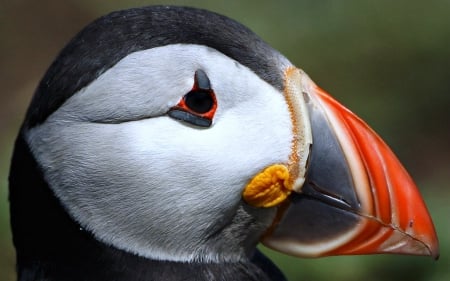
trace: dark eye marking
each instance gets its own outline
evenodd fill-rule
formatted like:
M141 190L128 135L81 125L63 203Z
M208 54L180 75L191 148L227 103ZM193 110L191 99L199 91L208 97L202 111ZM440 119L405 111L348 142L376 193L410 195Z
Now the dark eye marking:
M209 79L206 74L203 70L198 70L195 72L194 81L194 90L195 88L199 90L210 91L212 90Z
M173 118L179 120L201 127L210 127L217 107L217 101L213 90L211 86L209 78L203 70L196 70L194 78L194 84L192 90L185 94L178 104L169 110L168 115Z

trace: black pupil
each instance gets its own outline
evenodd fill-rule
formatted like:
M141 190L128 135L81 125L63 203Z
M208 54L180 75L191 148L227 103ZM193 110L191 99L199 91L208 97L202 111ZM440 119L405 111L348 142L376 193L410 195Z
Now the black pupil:
M185 102L188 108L196 113L197 113L201 114L206 113L212 109L214 101L210 93L206 91L192 91L185 95Z

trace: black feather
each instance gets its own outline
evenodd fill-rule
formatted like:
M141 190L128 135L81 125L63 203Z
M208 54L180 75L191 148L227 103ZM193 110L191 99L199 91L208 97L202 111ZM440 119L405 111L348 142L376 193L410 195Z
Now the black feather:
M152 6L115 12L98 19L85 28L69 42L53 63L39 84L27 114L25 126L32 127L42 122L66 100L71 96L94 80L101 74L129 54L138 51L166 45L182 43L208 46L217 50L251 69L264 80L281 90L283 86L282 74L277 64L277 52L264 42L248 28L235 21L223 16L204 10L184 7L162 6Z

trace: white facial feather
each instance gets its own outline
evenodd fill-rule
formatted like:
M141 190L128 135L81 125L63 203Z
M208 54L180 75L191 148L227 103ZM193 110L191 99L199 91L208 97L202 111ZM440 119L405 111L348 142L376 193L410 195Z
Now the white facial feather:
M244 237L248 234L226 229L233 223L239 223L243 214L254 222L245 231L255 230L258 236L271 224L275 210L259 210L250 208L241 201L241 192L252 177L267 166L288 161L293 137L291 119L283 94L242 65L213 49L196 45L169 45L130 54L68 100L42 124L27 132L27 140L51 188L72 216L99 239L118 248L154 259L184 261L202 259L211 261L240 259L245 253L245 245L228 240L230 234L235 239L255 241L260 237ZM166 114L194 85L194 72L200 68L209 78L217 99L218 107L211 128L198 128L173 119ZM228 234L211 239L211 234L222 230Z

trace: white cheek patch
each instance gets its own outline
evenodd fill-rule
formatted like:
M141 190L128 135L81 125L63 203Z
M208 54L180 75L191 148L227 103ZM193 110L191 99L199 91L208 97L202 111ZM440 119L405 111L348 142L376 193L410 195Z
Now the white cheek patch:
M244 187L254 175L269 165L288 162L293 138L291 118L283 95L248 69L220 53L206 47L193 45L171 45L131 54L101 76L89 86L73 96L43 123L27 132L26 137L33 153L42 168L49 185L73 217L100 240L119 248L150 258L162 260L191 261L199 258L214 261L225 255L238 258L244 254L242 249L233 245L234 241L221 241L227 248L220 253L210 253L203 248L210 234L231 220L241 204L241 194ZM193 127L164 115L192 86L194 72L201 68L208 76L218 101L218 107L212 127L206 129Z

